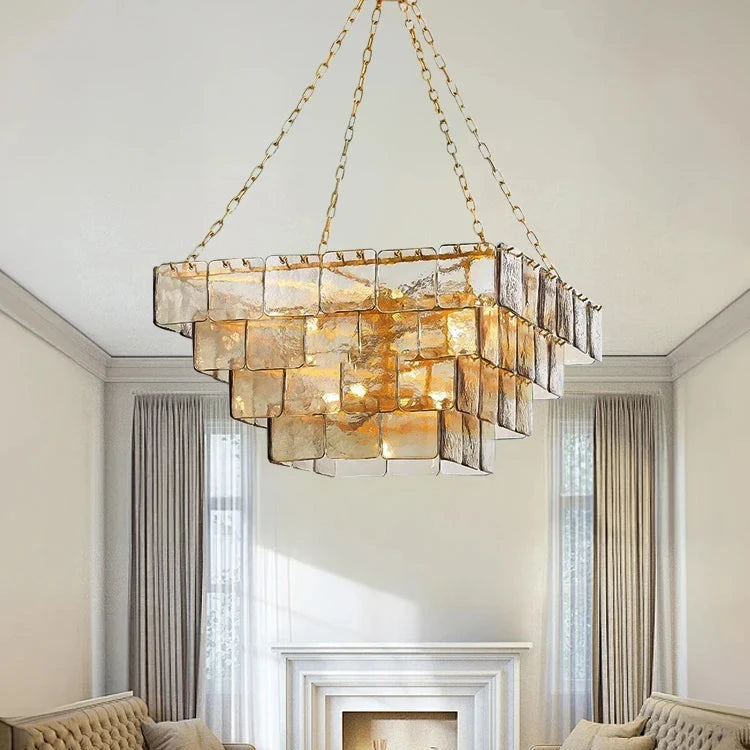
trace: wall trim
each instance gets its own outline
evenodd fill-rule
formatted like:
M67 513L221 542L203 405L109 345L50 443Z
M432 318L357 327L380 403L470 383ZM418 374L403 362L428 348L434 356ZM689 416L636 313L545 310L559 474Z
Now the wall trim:
M694 332L667 356L672 365L675 379L679 378L709 357L718 352L742 336L750 331L750 288L713 318Z
M90 373L102 380L106 379L107 367L110 358L109 354L62 317L4 273L0 272L0 311L11 319L47 343Z

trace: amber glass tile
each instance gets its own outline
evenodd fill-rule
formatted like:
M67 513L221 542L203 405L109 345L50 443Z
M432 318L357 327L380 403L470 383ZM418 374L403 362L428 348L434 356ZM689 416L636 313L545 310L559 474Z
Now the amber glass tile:
M522 270L523 298L523 305L522 316L529 322L536 325L538 320L538 299L539 277L539 266L529 258L524 256Z
M478 309L480 337L480 353L482 358L496 365L500 364L500 349L499 308L496 306L483 306Z
M267 315L276 316L293 316L316 315L319 311L319 291L320 261L318 255L286 255L284 256L270 256L266 259L265 274L264 310Z
M208 371L237 369L245 367L245 321L227 321L223 322L203 321L194 324L193 348L194 365L196 370L203 372Z
M454 462L458 464L462 463L463 459L463 419L461 413L453 409L445 410L440 413L441 432L440 439L440 455L443 460Z
M554 395L560 397L563 395L564 385L564 357L565 345L556 342L551 345L550 351L549 372L549 391Z
M413 358L418 356L419 348L418 330L419 324L419 318L418 313L412 312L388 314L377 312L360 313L359 325L360 329L360 351L363 356L369 356L375 353L393 353L402 358Z
M523 379L517 379L516 406L516 431L526 435L531 435L532 431L533 389L533 385L531 381Z
M518 318L506 310L500 308L499 317L500 365L504 370L515 371L517 366L518 350Z
M276 417L281 414L283 406L284 374L283 370L263 370L259 371L241 370L235 370L231 372L230 385L230 399L232 416L236 419L244 420Z
M358 330L358 313L342 313L340 314L311 316L306 318L305 351L308 362L313 362L317 354L338 354L343 355L342 360L347 355L358 352L359 345Z
M573 307L573 289L567 285L560 279L558 279L557 288L557 336L572 344L574 338Z
M541 269L539 279L539 325L550 333L556 333L557 327L557 278L544 269Z
M535 374L535 340L533 327L521 318L517 319L517 364L516 371L523 377L534 380Z
M435 458L438 454L439 423L437 411L413 412L397 411L381 415L382 453L383 457L389 459L422 459Z
M439 310L419 313L419 337L420 355L425 358L436 358L477 353L478 347L477 312L475 308L465 308L451 311Z
M463 455L462 464L467 467L478 470L480 466L481 438L481 432L480 421L477 417L463 413Z
M208 306L207 275L207 264L203 262L164 264L154 269L154 321L157 325L177 330L180 324L187 324L206 319Z
M424 411L434 409L438 410L453 407L455 400L455 382L456 360L452 358L444 359L399 361L398 378L398 398L399 408L405 411Z
M214 320L234 320L257 319L263 315L263 292L264 260L260 258L247 258L243 259L215 260L208 264L208 283L209 317Z
M535 363L534 374L536 384L545 390L549 390L549 357L550 339L537 329L534 336L535 344Z
M326 454L328 458L337 459L363 459L374 458L380 455L380 419L378 415L356 414L349 414L342 412L326 416Z
M390 353L354 357L342 364L342 396L341 407L345 412L371 414L396 410L397 406L397 357Z
M339 411L341 402L341 361L336 355L317 355L315 364L287 370L285 378L284 405L284 415L330 414Z
M305 322L303 318L273 318L265 317L259 320L247 320L247 367L252 370L269 369L283 369L300 367L305 361L304 346Z
M285 415L269 420L268 447L270 461L278 463L309 460L322 458L325 451L325 418L321 416L289 416Z
M499 254L499 283L498 296L500 305L507 308L520 315L524 312L524 300L522 279L523 271L523 261L521 255L507 249L500 249Z
M439 248L437 272L437 297L439 306L445 308L461 308L484 304L490 305L497 300L496 279L496 249L493 245L471 244L462 245L446 245Z
M459 411L475 415L479 414L480 372L480 360L476 357L465 356L457 358L457 388L456 407Z
M498 421L498 425L512 431L516 431L516 418L517 414L516 401L517 384L515 374L502 370L500 371L499 388Z
M377 306L380 311L387 312L422 310L431 309L436 306L436 273L437 269L436 252L433 248L421 248L421 249L387 250L378 253L377 285Z
M588 321L590 346L589 351L590 355L597 361L602 361L603 353L602 328L602 311L590 303L588 305Z
M321 270L320 302L322 311L327 313L366 310L372 309L375 305L376 255L373 249L338 252L328 252L323 255Z
M498 402L499 372L498 368L488 362L482 361L480 373L480 399L479 418L492 424L496 424L498 416Z

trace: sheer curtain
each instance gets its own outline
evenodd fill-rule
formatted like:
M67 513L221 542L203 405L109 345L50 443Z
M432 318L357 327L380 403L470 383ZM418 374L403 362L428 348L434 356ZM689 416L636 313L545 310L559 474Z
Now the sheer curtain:
M594 413L596 400L594 396L571 395L550 404L550 447L551 493L549 538L550 542L547 615L548 629L546 661L547 665L547 722L548 740L561 742L581 718L591 718L593 710L592 685L593 551L594 473Z

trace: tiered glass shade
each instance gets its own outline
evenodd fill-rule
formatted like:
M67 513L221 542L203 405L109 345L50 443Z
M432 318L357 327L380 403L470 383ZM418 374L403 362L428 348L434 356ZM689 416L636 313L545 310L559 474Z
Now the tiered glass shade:
M229 383L233 418L268 429L269 461L330 476L378 476L386 474L484 474L493 472L495 439L520 438L532 433L532 399L562 396L565 362L602 359L601 309L526 256L503 246L468 244L403 250L330 252L323 255L295 255L166 264L154 269L155 324L193 338L194 366L198 371Z

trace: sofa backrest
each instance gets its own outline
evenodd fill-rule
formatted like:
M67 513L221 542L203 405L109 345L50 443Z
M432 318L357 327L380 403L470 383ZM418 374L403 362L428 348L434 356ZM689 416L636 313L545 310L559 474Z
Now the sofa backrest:
M658 750L713 750L726 735L750 725L750 711L688 700L665 694L655 693L642 705L640 715L648 718L644 734L656 736Z
M83 702L58 709L43 715L0 720L0 750L144 750L144 741L141 726L144 721L151 721L146 704L131 693L124 693L115 696Z

